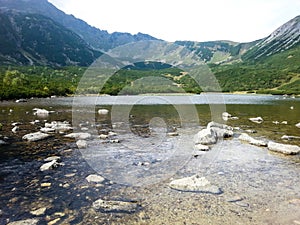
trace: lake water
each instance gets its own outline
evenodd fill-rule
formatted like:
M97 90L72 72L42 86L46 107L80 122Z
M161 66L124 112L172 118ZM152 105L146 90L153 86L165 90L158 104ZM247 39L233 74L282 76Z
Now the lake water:
M210 222L215 224L296 224L300 219L300 177L300 156L285 156L278 154L270 154L266 149L243 144L235 138L221 142L214 146L212 151L193 158L193 136L204 126L212 120L240 128L237 133L243 130L253 130L257 132L249 135L262 139L300 145L300 139L286 141L281 139L282 135L300 136L300 129L295 126L300 120L300 98L263 95L203 94L190 96L112 96L41 99L32 99L24 103L0 102L0 122L3 126L0 138L9 144L0 146L0 224L5 224L10 221L37 217L42 225L57 219L57 224L113 224L184 224L206 224ZM51 138L33 143L28 143L22 140L22 136L40 129L46 121L69 121L76 131L86 132L96 135L113 131L117 135L111 139L121 143L109 143L105 141L91 140L87 149L78 150L74 140L67 139L61 134L54 134ZM179 192L169 189L167 183L174 177L178 178L195 174L201 173L223 189L224 193L218 196L197 193ZM93 211L91 204L99 197L111 199L123 199L139 201L142 206L141 210L132 214L110 214ZM52 170L41 172L39 168L47 156L60 155L64 165ZM88 183L84 177L97 172L106 178L103 184ZM33 108L43 108L54 112L42 118L33 114ZM225 111L240 119L223 121L221 114ZM29 211L46 207L45 213L39 216L32 215ZM250 122L249 117L263 117L264 122L260 124ZM20 122L19 129L16 133L11 132L13 122ZM104 108L111 112L107 115L99 115L97 111ZM244 200L232 203L227 199L239 196ZM166 134L175 131L180 135L173 137ZM41 183L51 183L51 187L41 187Z

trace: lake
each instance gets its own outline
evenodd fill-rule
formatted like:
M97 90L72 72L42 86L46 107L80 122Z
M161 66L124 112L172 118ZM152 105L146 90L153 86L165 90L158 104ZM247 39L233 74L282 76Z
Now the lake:
M287 96L218 94L209 93L200 95L136 96L66 97L62 98L34 99L19 103L9 101L0 103L0 123L4 126L0 132L0 138L9 144L0 146L0 225L12 221L37 218L40 224L54 223L59 224L181 224L260 224L297 224L300 220L300 177L300 156L287 156L271 153L267 149L242 143L237 138L240 133L249 130L251 136L264 140L271 140L282 143L300 145L300 139L282 140L283 135L300 136L300 129L295 126L300 120L300 98ZM96 138L88 141L88 149L78 149L73 139L67 138L63 134L55 133L48 139L28 143L21 138L26 134L39 131L46 122L67 121L71 123L75 132L85 132L94 136L103 135L103 139ZM235 137L218 142L211 151L195 155L193 136L212 120L235 127ZM177 191L169 188L168 184L172 179L185 177L200 173L222 189L222 194L216 195L202 193ZM135 212L99 212L91 206L97 198L137 202L141 205ZM60 156L61 165L52 170L40 171L40 167L48 156ZM86 177L91 174L99 174L106 179L100 183L87 181ZM33 114L34 107L53 111L48 115L38 116ZM221 114L227 112L237 119L224 121ZM249 121L250 117L262 117L264 121L260 124ZM109 109L109 115L98 114L98 109ZM37 215L32 211L46 209L43 213ZM14 134L12 130L18 121L18 129ZM111 137L106 137L110 131Z

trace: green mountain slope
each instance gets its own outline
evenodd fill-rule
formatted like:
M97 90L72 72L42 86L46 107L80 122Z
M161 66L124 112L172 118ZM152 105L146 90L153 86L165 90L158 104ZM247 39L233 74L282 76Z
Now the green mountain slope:
M71 65L88 66L97 58L101 55L101 52L94 50L83 41L78 35L62 26L50 19L41 15L33 14L26 14L15 11L0 10L0 64L6 64L29 65L43 65L62 66Z

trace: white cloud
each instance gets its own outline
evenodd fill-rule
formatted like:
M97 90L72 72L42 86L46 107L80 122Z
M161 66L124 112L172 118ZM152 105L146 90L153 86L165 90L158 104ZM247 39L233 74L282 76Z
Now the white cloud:
M217 40L248 41L252 41L266 36L279 26L290 19L300 14L300 1L298 0L235 0L202 0L198 1L194 0L153 0L149 1L137 0L109 0L105 1L93 0L48 0L59 8L66 12L84 20L90 24L104 30L111 32L117 31L133 33L142 32L168 41L183 40L191 40L202 41Z

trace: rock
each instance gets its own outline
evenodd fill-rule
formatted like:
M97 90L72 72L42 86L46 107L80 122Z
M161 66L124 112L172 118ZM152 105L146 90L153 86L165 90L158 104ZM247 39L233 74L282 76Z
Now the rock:
M280 138L286 140L300 139L300 137L298 136L292 136L284 135Z
M73 127L71 127L70 123L66 121L62 122L58 121L53 121L50 123L45 123L45 128L54 129L56 133L57 132L64 132L68 131L73 130Z
M215 132L211 129L210 128L206 128L204 129L203 129L196 134L194 138L195 144L199 144L208 145L215 144L217 141L217 136Z
M171 137L178 136L180 135L176 132L168 132L167 135Z
M0 146L3 145L9 144L5 142L6 141L0 140Z
M259 124L263 122L264 121L262 117L256 117L254 118L249 118L249 120L255 123L258 123Z
M254 139L254 138L245 133L242 133L239 137L238 139L242 141L248 142L250 144L258 146L265 146L266 148L267 144L267 143L261 140Z
M105 109L99 109L98 112L99 115L107 115L109 112L109 110Z
M44 214L47 208L45 207L40 208L29 212L33 215L38 216L39 216Z
M232 117L229 119L234 120L238 120L240 118L238 117L234 116L236 117Z
M286 121L282 121L281 124L287 125L289 123Z
M225 138L232 137L233 135L233 127L223 124L218 123L211 121L213 122L208 123L207 127L209 130L209 128L213 130L218 138Z
M139 209L140 205L135 202L119 201L115 200L109 201L101 199L97 199L93 204L93 208L97 210L99 210L106 213L114 213L112 212L119 213L132 213Z
M27 100L25 99L19 99L15 101L16 103L27 102Z
M17 132L19 129L18 125L17 127L16 125L12 130L13 133L17 133Z
M110 131L108 133L109 138L110 137L112 137L117 135L117 133Z
M88 148L86 147L88 146L86 141L84 140L78 140L76 143L77 147L80 149Z
M50 183L41 183L41 187L51 187L52 184Z
M33 109L34 113L33 114L40 117L47 117L48 116L50 112L49 111L44 109L35 108Z
M17 122L13 122L15 123L10 124L15 127L16 126L18 126L22 124L23 123Z
M202 151L209 151L210 149L210 147L209 146L200 144L196 144L195 146L195 150Z
M112 139L114 140L109 140L109 143L119 143L121 142L117 139Z
M8 223L7 225L35 225L40 221L37 219L27 219L25 220L21 220Z
M43 127L45 128L41 128L40 131L44 133L55 133L55 129L51 128Z
M214 128L214 127L222 129L229 130L233 131L233 127L229 126L225 124L215 123L217 122L211 121L213 122L209 122L207 125L207 128Z
M100 134L99 137L101 139L107 139L109 136L110 135Z
M295 125L297 128L300 128L300 122Z
M33 142L45 139L51 136L48 134L47 134L40 132L36 132L34 133L27 134L23 136L23 140L26 140L30 142Z
M92 174L88 176L87 175L86 179L88 182L92 182L99 183L103 182L105 180L102 176L94 174Z
M174 189L182 191L187 191L198 192L214 194L221 194L222 192L220 188L216 186L211 184L205 177L199 177L198 175L194 175L194 176L184 178L175 180L174 180L168 185L173 189Z
M268 149L271 151L282 153L288 155L294 155L300 153L300 147L296 145L283 144L274 142L273 141L269 141L268 144Z
M276 125L280 123L279 121L272 121L273 124L277 124Z
M226 121L231 118L232 115L227 112L223 112L222 114L222 118L225 122Z
M62 158L59 156L50 156L52 157L48 157L44 159L45 162L49 162L54 160L58 161Z
M53 220L48 222L47 225L53 225L58 223L61 219L62 218L57 218Z
M246 130L245 131L245 132L250 133L257 133L257 131L255 130L248 129Z
M57 163L57 161L55 160L50 161L52 162L48 162L44 164L40 167L40 171L44 171L52 169L57 167L61 164Z
M65 137L70 138L72 138L82 140L90 139L91 138L91 134L87 133L72 133L65 135Z

